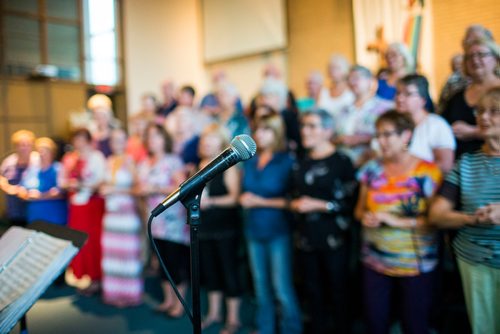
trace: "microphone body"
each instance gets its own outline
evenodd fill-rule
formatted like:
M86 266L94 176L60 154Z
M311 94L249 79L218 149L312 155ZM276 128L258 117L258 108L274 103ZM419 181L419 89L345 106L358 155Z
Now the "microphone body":
M241 161L251 158L256 153L256 145L252 138L246 135L241 135L234 138L230 145L206 166L180 185L177 189L164 199L151 213L155 217L178 201L182 201L193 193L201 191L208 181L209 181L217 175Z

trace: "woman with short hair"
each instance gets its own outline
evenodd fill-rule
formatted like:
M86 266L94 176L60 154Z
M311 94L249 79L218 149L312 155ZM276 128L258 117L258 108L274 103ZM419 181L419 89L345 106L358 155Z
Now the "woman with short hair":
M422 160L412 155L407 149L415 125L410 115L392 110L382 114L376 121L376 135L381 151L381 159L373 160L362 167L358 174L361 185L354 216L362 223L363 229L362 255L365 315L368 333L379 334L389 333L392 309L401 310L401 322L404 333L429 333L429 320L434 280L434 271L438 262L438 242L436 230L429 226L426 216L429 201L441 181L442 173L436 164ZM394 293L398 296L397 305L392 305Z
M430 210L430 220L440 227L459 229L458 233L453 243L459 266L469 318L474 333L500 333L500 327L500 216L500 86L491 89L478 101L475 114L479 133L486 141L480 150L470 153L464 153L453 169L447 176Z
M442 114L443 118L450 124L457 141L456 159L465 153L471 153L480 149L483 142L480 130L476 123L477 119L474 115L474 109L482 95L489 89L500 85L500 47L493 41L485 39L476 39L467 42L464 46L464 74L471 79L469 84L450 98L445 107Z

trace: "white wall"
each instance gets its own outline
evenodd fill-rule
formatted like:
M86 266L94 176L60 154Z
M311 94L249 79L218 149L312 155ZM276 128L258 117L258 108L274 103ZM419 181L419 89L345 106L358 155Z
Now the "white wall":
M202 43L201 39L198 0L123 0L124 12L123 20L124 28L124 50L128 113L133 113L139 110L141 95L146 92L154 92L161 99L160 90L161 82L168 78L173 78L179 85L192 84L199 92L207 90L207 82L202 59Z
M191 84L196 88L198 100L211 89L210 80L211 71L215 68L225 69L229 80L235 84L240 91L244 103L247 103L257 90L261 81L263 66L269 62L276 64L282 71L286 81L287 63L286 51L279 51L251 56L209 64L205 64L203 60L203 48L200 0L123 0L124 12L123 20L124 28L124 50L128 113L137 112L140 106L140 96L146 92L153 92L161 99L160 88L163 79L173 79L178 85Z

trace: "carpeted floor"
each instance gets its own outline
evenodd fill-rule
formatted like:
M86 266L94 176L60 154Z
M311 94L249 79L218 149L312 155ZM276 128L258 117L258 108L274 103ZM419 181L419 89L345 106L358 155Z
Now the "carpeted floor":
M143 305L137 307L120 309L103 304L99 297L85 297L78 295L73 287L65 286L59 287L51 286L47 291L27 313L27 325L29 334L60 334L64 333L79 334L120 334L125 333L142 334L165 333L177 334L192 333L192 327L189 319L186 315L179 320L168 318L161 314L153 312L153 307L160 302L156 298L161 295L158 278L147 278L146 283L146 292ZM244 328L239 332L243 334L252 332L251 323L254 307L249 299L245 298L241 312ZM202 332L207 334L218 333L222 326L214 326ZM20 332L18 324L10 333L15 334ZM205 297L202 293L203 306L207 307Z

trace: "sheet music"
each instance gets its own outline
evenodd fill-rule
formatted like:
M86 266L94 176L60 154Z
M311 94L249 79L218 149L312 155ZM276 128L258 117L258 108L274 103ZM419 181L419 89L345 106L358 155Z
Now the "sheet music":
M23 314L30 307L53 280L66 266L78 250L70 241L56 238L44 233L13 226L4 234L0 240L0 333L18 319L19 313Z

